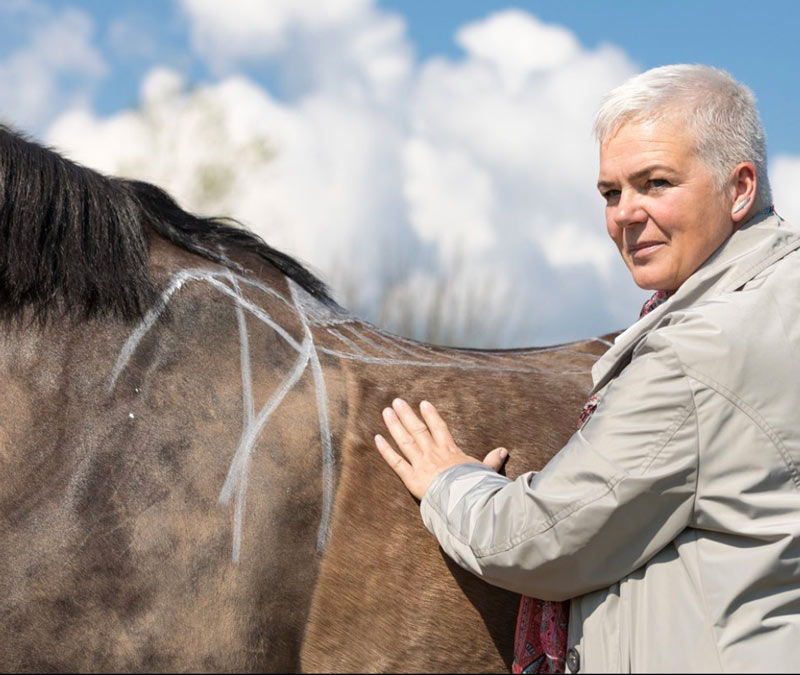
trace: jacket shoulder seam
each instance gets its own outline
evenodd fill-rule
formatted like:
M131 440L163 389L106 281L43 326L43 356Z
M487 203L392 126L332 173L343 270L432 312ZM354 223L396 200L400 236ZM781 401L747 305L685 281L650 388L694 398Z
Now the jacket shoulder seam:
M735 393L712 378L698 371L690 366L683 364L688 376L697 381L707 386L729 401L733 405L747 416L770 440L782 458L791 476L796 489L800 492L800 472L785 446L775 431L758 412L758 411L748 404Z
M655 449L648 454L643 463L641 470L642 474L646 473L662 452L669 444L677 433L684 425L691 415L696 412L696 407L693 401L681 408L674 421L667 430L667 439Z
M682 375L682 382L686 387L689 401L676 413L674 422L662 433L665 437L664 443L654 444L653 448L644 459L641 468L642 473L646 472L656 460L678 431L685 423L691 413L696 410L696 406L692 389L687 380L687 373L681 360L675 351L674 347L671 342L667 339L670 349L665 351L673 358L678 369Z

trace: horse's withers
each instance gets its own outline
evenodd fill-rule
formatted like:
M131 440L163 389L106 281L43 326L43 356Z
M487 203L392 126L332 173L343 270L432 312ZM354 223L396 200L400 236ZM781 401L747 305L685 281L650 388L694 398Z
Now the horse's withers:
M10 671L495 671L509 666L516 597L485 584L446 560L421 525L415 503L373 450L372 437L381 428L380 411L396 395L434 400L454 430L458 444L478 456L499 443L511 448L510 474L541 466L568 438L588 384L589 366L606 345L594 340L550 349L495 352L441 349L388 335L351 317L325 296L324 286L297 263L241 229L190 215L151 185L103 177L0 128L0 382L0 669Z

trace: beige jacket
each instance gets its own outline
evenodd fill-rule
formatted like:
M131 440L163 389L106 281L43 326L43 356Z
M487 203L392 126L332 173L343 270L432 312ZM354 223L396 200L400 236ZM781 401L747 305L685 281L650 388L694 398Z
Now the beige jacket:
M420 505L424 521L452 559L492 584L542 599L573 599L569 635L572 664L584 672L800 671L800 250L800 231L774 215L756 217L738 231L664 304L625 331L593 369L593 378L601 399L595 413L541 472L509 480L479 465L458 465L438 476Z

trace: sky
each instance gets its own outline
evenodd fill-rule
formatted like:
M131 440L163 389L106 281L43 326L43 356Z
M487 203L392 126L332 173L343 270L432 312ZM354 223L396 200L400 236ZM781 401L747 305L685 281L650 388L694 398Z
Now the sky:
M169 190L187 209L208 215L233 216L277 247L297 257L327 282L340 302L363 318L404 335L453 345L499 347L553 344L619 330L634 321L646 294L634 286L604 230L602 200L596 193L597 149L591 134L592 116L604 93L639 71L668 63L699 62L723 68L755 91L766 130L776 208L785 217L800 219L800 134L797 123L800 93L791 81L800 67L800 42L795 39L800 3L784 0L751 5L737 0L670 3L452 0L116 0L5 0L0 3L0 120L86 165L111 174L147 179Z

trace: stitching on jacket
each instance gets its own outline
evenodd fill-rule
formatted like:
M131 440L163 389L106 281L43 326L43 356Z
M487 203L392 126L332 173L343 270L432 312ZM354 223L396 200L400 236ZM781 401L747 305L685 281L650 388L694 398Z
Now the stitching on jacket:
M683 376L690 402L676 411L674 420L651 442L652 446L643 459L639 468L640 475L647 471L673 437L686 421L689 413L696 408L692 387L688 384L685 370L670 341L662 337L670 348L664 349L659 346L651 344L650 348L658 351L672 358L676 370L680 372ZM613 379L601 388L598 392L601 396L598 402L598 408L606 393L614 384L616 379L621 374L617 374ZM634 351L639 348L651 334L647 334L634 346ZM594 416L590 416L581 427L580 432L591 422ZM633 364L634 354L625 368Z
M640 470L642 474L646 473L662 452L672 440L679 430L682 428L693 412L696 412L696 407L693 401L680 409L678 415L673 423L667 430L669 433L668 438L658 447L657 451L651 451L645 459Z
M674 419L669 425L652 443L652 447L643 459L637 474L620 471L613 475L598 492L592 492L583 499L564 507L545 520L536 523L506 541L485 549L472 549L472 553L478 558L482 558L510 550L523 543L551 529L556 525L587 505L600 499L611 492L628 475L642 475L649 469L696 409L692 389L686 381L686 373L680 360L671 348L668 353L673 357L678 369L684 377L690 402L677 410ZM463 544L467 545L468 537L450 527L449 519L443 517L442 513L435 509L447 524L448 533ZM604 394L609 390L605 387Z
M698 570L697 581L700 586L699 593L703 606L705 619L710 621L709 625L708 628L713 637L712 641L714 645L717 661L720 667L720 673L723 669L723 662L720 650L720 631L715 622L711 621L712 614L708 603L703 576L703 568L700 562L698 546L698 530L691 527L691 535L694 540L694 545L691 550L695 558L695 562ZM687 573L691 580L693 575Z
M737 408L750 418L753 423L770 439L784 461L795 485L796 489L800 491L800 474L793 460L777 434L761 416L758 412L733 392L711 378L701 373L686 364L684 369L692 378L709 387L725 398Z
M693 404L693 410L695 418L695 427L696 431L695 438L695 464L696 468L695 483L695 489L693 493L692 506L693 522L697 514L697 509L698 487L700 483L700 473L702 469L700 455L700 444L699 437L700 423L697 412L697 403L695 397L695 392L693 387L689 385L690 394Z
M590 503L598 500L613 491L619 483L632 474L621 470L605 483L607 489L596 497L591 495L557 512L545 521L520 533L517 537L513 538L505 545L498 544L494 547L485 550L475 550L474 554L479 558L507 551L551 529ZM667 447L677 433L683 426L694 410L694 405L689 405L681 410L682 415L668 428L671 432L659 447L657 452L652 452L652 459L648 466L660 455L662 450Z
M667 445L686 422L690 414L694 412L697 419L697 407L692 387L688 383L688 377L682 362L675 351L671 341L662 337L669 346L671 348L663 352L672 357L683 375L690 401L688 404L677 413L676 418L672 425L667 429L666 433L673 429L666 440L661 446L657 446L649 453L643 462L640 470L643 474L649 469ZM696 464L699 472L699 444L696 437L699 433L699 420L696 419L695 429L696 428L695 440L696 452ZM694 495L696 501L697 490L695 488Z
M602 498L614 490L619 483L632 474L624 471L620 471L612 476L604 485L605 489L598 493L593 493L581 500L563 508L545 520L520 533L507 542L485 549L476 549L472 551L476 558L483 558L500 553L506 552L527 541L548 531L584 507ZM657 452L652 453L652 459L648 466L660 455L662 450L667 447L677 433L684 425L696 408L692 403L681 409L682 414L670 427L671 432L659 447ZM467 544L460 534L453 531L448 528L451 534L462 543Z
M612 476L601 488L580 500L565 507L541 522L522 532L508 541L486 549L474 549L473 553L476 558L483 558L511 550L523 542L550 530L559 523L565 520L583 507L601 499L613 491L616 487L628 474L623 470ZM460 534L450 531L458 540L466 544Z
M446 526L447 531L456 541L468 547L477 558L508 550L519 544L532 529L539 529L530 536L535 536L550 529L556 524L568 516L560 517L566 512L573 512L588 504L598 500L611 492L627 473L620 471L604 482L602 486L582 499L565 507L549 517L543 522L539 522L515 538L491 548L485 549L474 549L469 545L468 540L461 531L452 526L450 520L439 507L440 497L428 502L430 508Z
M800 248L800 241L794 239L767 257L761 259L743 271L723 286L720 292L723 293L733 291L749 281L761 271L759 268L765 269L796 251Z
M652 343L656 341L654 330L646 334L634 345L630 360L621 370L631 366L636 358L636 351L641 349L646 340L650 339L650 349L657 351L672 359L675 370L680 372L683 377L690 402L676 411L674 420L651 442L651 448L646 454L639 468L640 474L646 472L685 422L687 417L686 412L696 408L692 388L687 381L687 377L682 363L670 341L662 336L657 336L664 342L668 348ZM606 393L614 384L621 373L620 371L597 392L604 397ZM581 427L580 431L590 423L594 416L590 416ZM603 398L598 401L598 407Z

